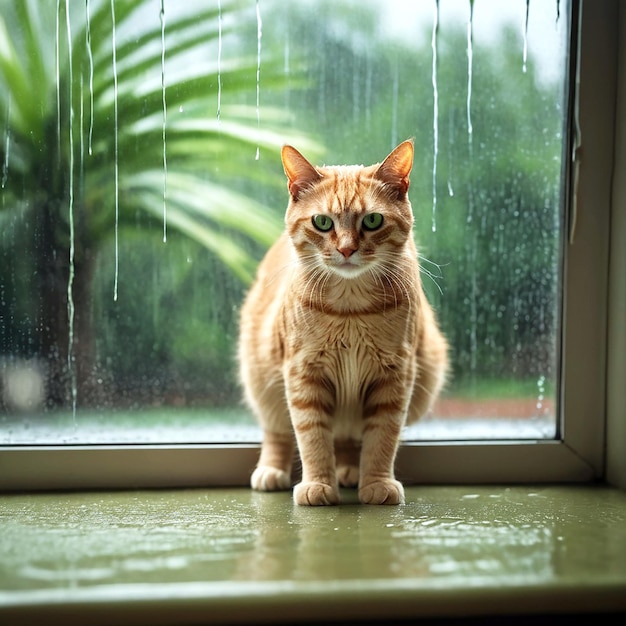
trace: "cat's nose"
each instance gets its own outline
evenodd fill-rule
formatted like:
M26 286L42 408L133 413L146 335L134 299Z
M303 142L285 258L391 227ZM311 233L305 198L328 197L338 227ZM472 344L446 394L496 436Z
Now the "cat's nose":
M356 253L356 248L349 246L346 247L338 248L338 250L347 260L355 251Z

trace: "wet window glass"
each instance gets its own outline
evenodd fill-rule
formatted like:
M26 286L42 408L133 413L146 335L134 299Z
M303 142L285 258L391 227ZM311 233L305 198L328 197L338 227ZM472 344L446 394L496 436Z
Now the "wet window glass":
M568 2L443 0L411 3L400 0L185 2L118 0L0 0L0 444L259 441L259 430L242 404L235 357L239 306L261 256L281 231L288 193L280 159L280 146L290 142L316 164L375 163L405 138L415 138L416 154L410 189L425 286L450 342L453 376L435 411L405 433L406 440L548 439L557 436L560 312L570 8Z

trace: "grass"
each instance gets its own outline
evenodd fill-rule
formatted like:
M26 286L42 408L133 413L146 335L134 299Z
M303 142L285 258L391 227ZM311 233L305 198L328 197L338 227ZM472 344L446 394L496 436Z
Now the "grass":
M554 396L555 390L555 382L542 377L535 379L491 379L485 378L460 380L451 384L445 393L446 397L457 397L475 400L515 398L535 398L539 395L546 397Z

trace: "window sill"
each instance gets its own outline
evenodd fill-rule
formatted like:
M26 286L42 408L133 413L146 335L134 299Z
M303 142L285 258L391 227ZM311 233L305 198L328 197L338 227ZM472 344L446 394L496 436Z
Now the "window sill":
M626 612L626 493L604 487L583 486L447 487L409 487L404 507L364 507L355 503L353 492L346 492L344 506L314 509L293 507L289 494L258 494L245 489L101 492L0 496L0 622L14 624L39 622L140 624L339 620L444 617Z
M36 491L40 490L220 487L247 486L259 455L259 444L161 445L29 446L0 447L0 491ZM396 476L406 484L549 483L589 482L599 477L598 472L573 448L564 441L510 441L483 442L456 441L442 442L405 442L399 449L396 465Z

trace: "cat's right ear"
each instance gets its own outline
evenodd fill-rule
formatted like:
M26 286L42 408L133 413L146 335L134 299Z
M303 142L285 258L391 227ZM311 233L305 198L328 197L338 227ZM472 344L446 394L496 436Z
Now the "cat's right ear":
M298 201L299 194L320 180L322 176L314 166L303 156L296 149L289 145L284 145L281 153L284 170L288 180L288 185L289 191L294 201Z

